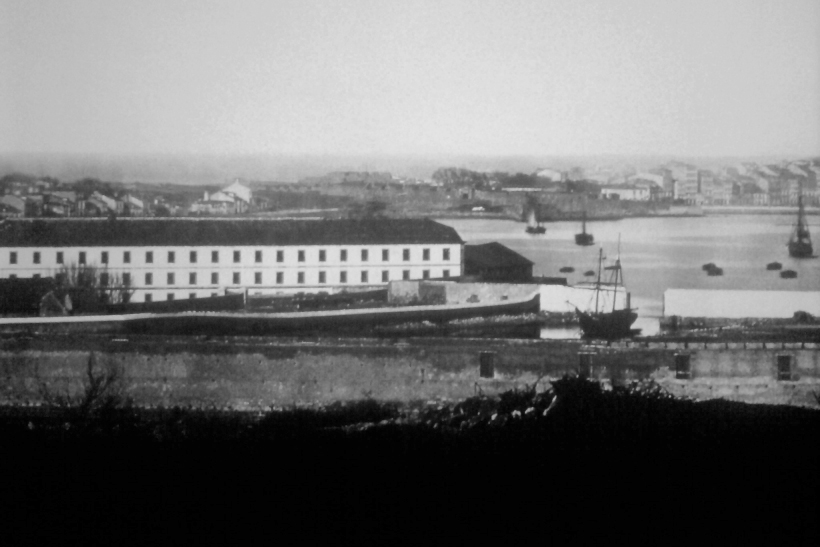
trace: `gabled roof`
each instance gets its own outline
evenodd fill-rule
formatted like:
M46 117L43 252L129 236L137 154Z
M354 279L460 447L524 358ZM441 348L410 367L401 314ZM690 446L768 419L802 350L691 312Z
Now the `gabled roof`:
M465 245L464 250L464 260L472 265L479 267L487 268L511 266L531 266L535 263L507 247L497 242L491 242L486 244L474 245Z
M310 245L420 244L462 244L462 240L453 228L425 219L312 220L163 219L72 219L52 220L30 220L8 221L0 223L0 246L11 247L145 246Z

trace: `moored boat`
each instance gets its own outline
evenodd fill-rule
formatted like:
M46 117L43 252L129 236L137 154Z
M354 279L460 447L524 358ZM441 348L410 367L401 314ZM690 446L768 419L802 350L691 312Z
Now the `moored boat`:
M586 209L583 213L582 224L582 233L575 234L575 241L576 245L585 246L594 245L594 237L591 233L587 233L586 228Z
M536 217L536 212L534 208L531 208L528 217L528 224L525 231L530 234L543 234L546 232L546 228L542 226Z
M605 289L601 280L601 275L603 258L601 249L599 253L598 276L596 283L595 306L592 312L583 312L576 307L575 308L584 337L592 338L613 339L628 337L631 333L631 327L638 317L634 309L630 307L628 297L625 309L616 309L618 287L623 285L623 280L620 259L616 259L615 265L604 268L612 273L612 280ZM602 291L612 291L612 310L605 310L600 304L600 296Z
M802 198L802 183L799 187L798 200L798 215L794 229L787 245L790 256L794 258L814 258L813 248L805 215Z

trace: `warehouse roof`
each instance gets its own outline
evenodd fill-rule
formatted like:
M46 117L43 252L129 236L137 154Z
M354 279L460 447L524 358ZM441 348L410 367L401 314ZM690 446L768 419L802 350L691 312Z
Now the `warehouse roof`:
M106 219L38 220L7 220L0 223L0 247L158 246L289 245L355 245L378 244L463 244L457 232L452 228L427 219L308 220L181 219Z
M491 268L515 266L532 266L534 263L511 249L497 242L493 242L479 245L466 245L464 249L465 262L477 267L484 268Z

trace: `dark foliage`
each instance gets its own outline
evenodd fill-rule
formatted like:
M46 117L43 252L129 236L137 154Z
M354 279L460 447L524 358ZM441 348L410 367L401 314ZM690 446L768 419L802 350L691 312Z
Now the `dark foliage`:
M196 544L231 543L238 529L262 527L269 532L306 541L317 533L341 544L384 543L384 539L475 538L502 537L513 543L525 541L524 531L577 541L604 530L609 537L629 537L632 543L655 544L662 538L697 535L734 542L816 544L818 411L807 409L757 406L719 401L704 403L675 399L651 381L605 390L599 383L567 376L548 385L539 382L493 397L480 394L455 404L421 402L405 406L371 400L322 407L273 410L262 414L185 408L135 409L123 404L101 405L86 416L87 428L77 427L61 408L0 408L4 463L12 479L4 481L4 491L15 499L5 507L5 535L23 533L31 544L50 544L58 541L120 543L135 532L155 539L178 536Z

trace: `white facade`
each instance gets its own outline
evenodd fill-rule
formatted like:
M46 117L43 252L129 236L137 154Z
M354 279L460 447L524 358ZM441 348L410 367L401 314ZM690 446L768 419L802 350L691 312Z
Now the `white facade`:
M647 201L650 197L650 188L643 186L614 186L610 187L601 187L601 195L606 198L610 199L616 196L620 199L624 200L641 201Z
M554 182L560 182L564 180L564 174L560 171L555 169L545 168L546 169L541 169L536 172L536 176L540 178L545 178L549 179Z
M250 295L265 294L291 294L299 292L338 292L344 289L373 289L385 287L390 280L458 277L462 272L462 246L458 244L436 244L247 246L18 247L0 248L0 277L53 277L66 266L84 264L96 267L112 276L130 276L129 287L134 290L131 302L137 302L206 297L247 290Z

